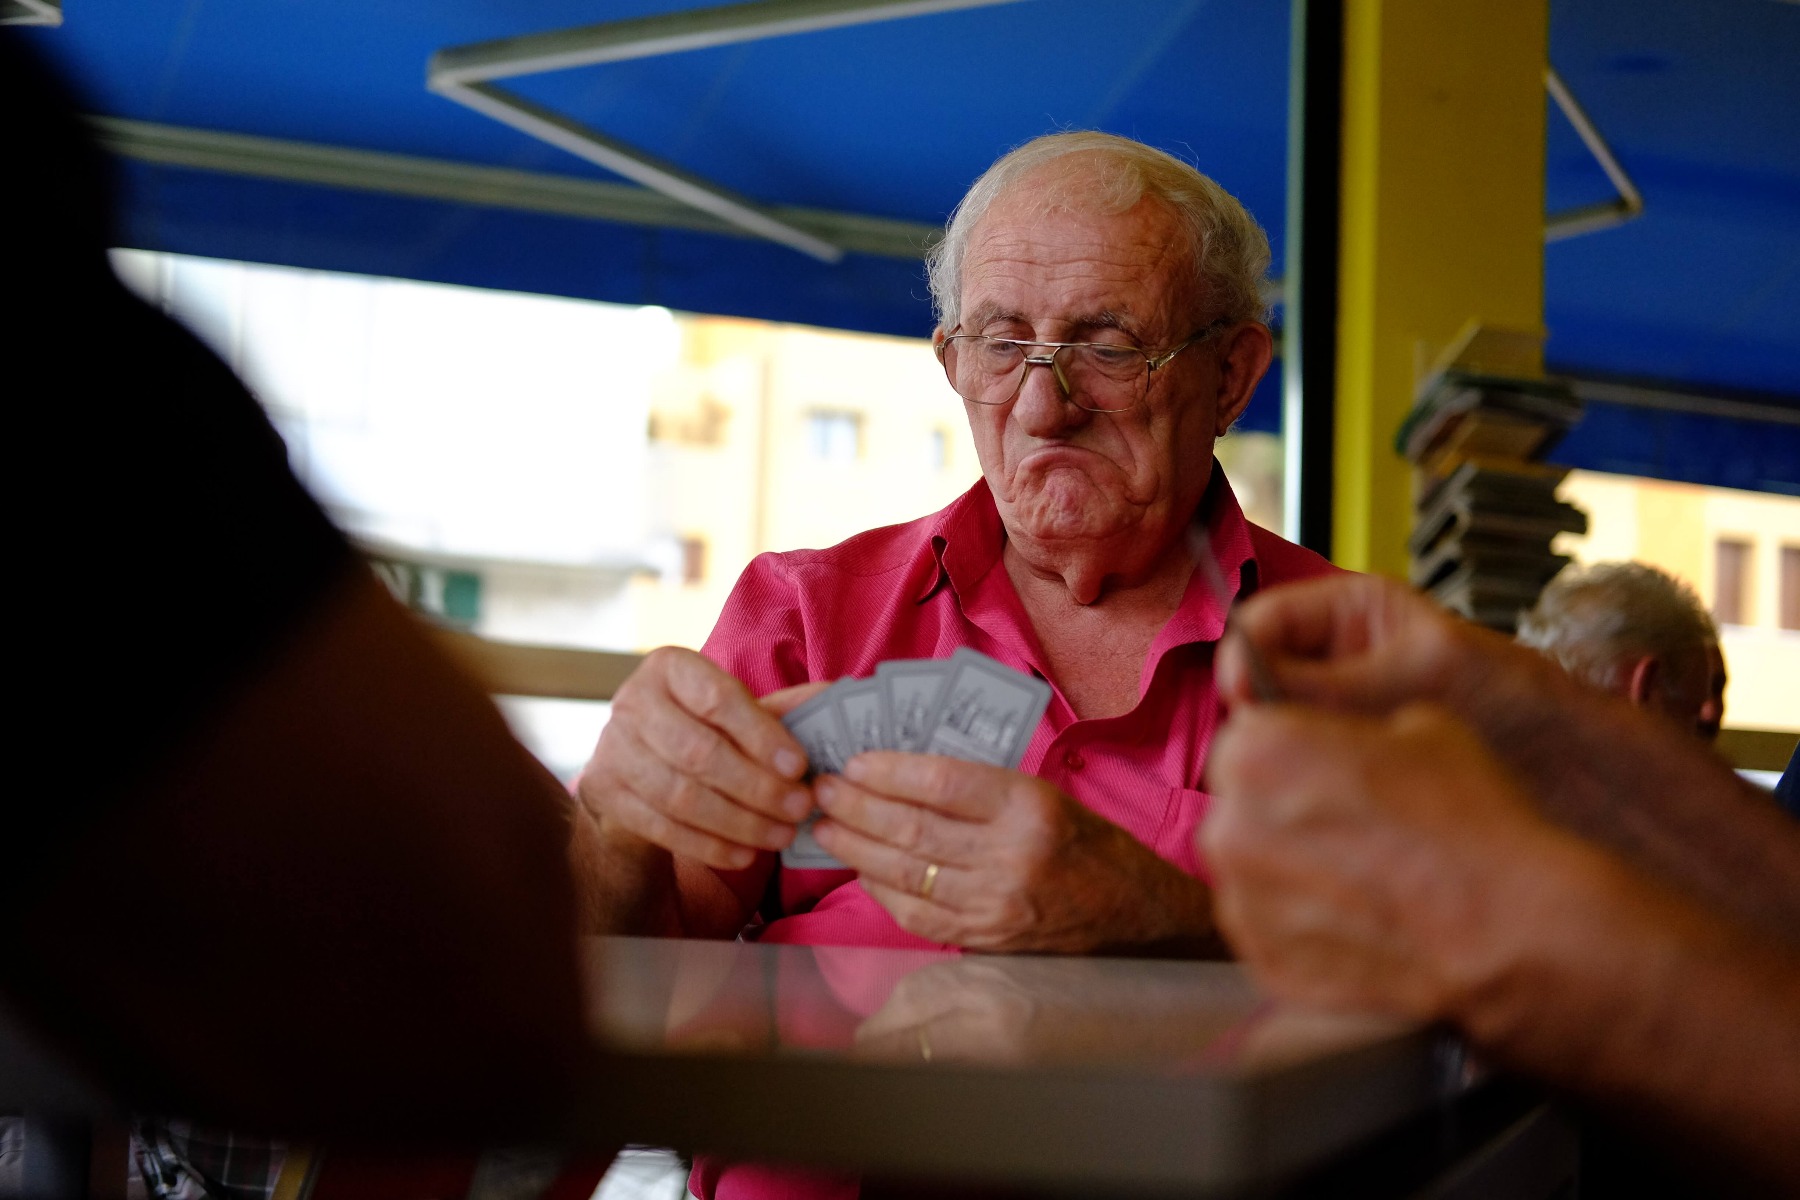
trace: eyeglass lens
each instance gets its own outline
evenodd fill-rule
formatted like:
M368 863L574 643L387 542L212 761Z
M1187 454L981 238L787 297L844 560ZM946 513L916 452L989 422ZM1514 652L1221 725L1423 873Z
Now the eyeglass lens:
M1046 363L1069 398L1082 407L1105 411L1132 407L1143 398L1149 367L1143 354L1132 348L1085 344L1059 346L1052 353L1053 364ZM944 364L947 376L958 394L975 403L1003 404L1012 399L1022 385L1027 366L1028 347L1017 343L975 335L954 335L945 340ZM1030 355L1034 362L1041 362L1041 355Z

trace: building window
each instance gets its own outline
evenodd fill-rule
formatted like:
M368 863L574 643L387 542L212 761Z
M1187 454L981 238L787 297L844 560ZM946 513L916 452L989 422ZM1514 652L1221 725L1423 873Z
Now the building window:
M718 446L724 444L731 411L711 395L702 395L694 405L653 410L648 418L648 437L653 442L667 442L699 446Z
M811 456L820 461L840 463L853 462L860 457L861 430L862 418L860 413L842 410L818 410L809 414L807 420L807 444Z
M1800 630L1800 545L1783 545L1780 551L1780 628L1788 630Z
M948 431L941 427L935 427L928 432L926 447L926 461L929 470L940 471L949 466L949 453L950 439Z
M1752 546L1749 541L1733 538L1719 538L1715 544L1714 615L1721 624L1744 625L1749 623L1750 573Z
M703 538L696 536L684 536L679 541L681 553L681 570L682 582L687 585L697 585L704 582L706 562L706 543Z

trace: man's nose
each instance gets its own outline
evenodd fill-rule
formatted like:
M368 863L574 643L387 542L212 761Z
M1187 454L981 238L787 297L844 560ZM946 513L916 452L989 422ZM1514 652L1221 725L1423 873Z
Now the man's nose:
M1051 436L1087 423L1092 414L1076 404L1065 390L1053 363L1044 358L1033 357L1027 360L1012 414L1024 432L1036 437Z

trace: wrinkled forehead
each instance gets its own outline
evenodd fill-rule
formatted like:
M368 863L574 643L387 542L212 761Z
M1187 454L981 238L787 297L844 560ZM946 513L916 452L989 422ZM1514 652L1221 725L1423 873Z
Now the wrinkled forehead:
M1187 232L1171 206L1160 198L1139 193L1121 206L1117 192L1085 192L1080 177L1054 176L1044 179L1034 172L998 195L970 232L961 275L961 311L964 321L978 321L999 311L1009 314L1041 304L1083 303L1100 310L1173 315L1179 324L1200 309L1199 285ZM1043 311L1029 311L1030 316L1053 315Z

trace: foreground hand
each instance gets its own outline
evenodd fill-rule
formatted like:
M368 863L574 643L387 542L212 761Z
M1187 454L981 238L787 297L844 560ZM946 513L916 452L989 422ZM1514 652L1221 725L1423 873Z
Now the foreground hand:
M798 823L813 808L812 794L797 782L807 768L804 752L779 721L778 715L824 685L816 684L777 693L759 704L739 681L696 652L668 647L651 652L620 688L595 752L578 779L577 796L609 836L624 833L722 870L749 867L758 851L778 850L791 842Z
M1800 1184L1800 956L1780 940L1657 880L1545 820L1467 728L1437 709L1417 705L1376 720L1273 705L1240 710L1220 733L1212 756L1214 803L1201 829L1201 846L1214 867L1219 925L1262 985L1282 997L1333 1007L1355 1007L1456 1024L1491 1061L1612 1107L1659 1137L1715 1155L1706 1177L1730 1180L1748 1166L1780 1188L1744 1187L1741 1194L1791 1194Z
M1077 953L1206 936L1211 928L1208 889L1160 858L1122 829L1094 814L1042 780L1011 770L938 756L875 750L852 759L845 777L824 777L814 786L826 818L813 831L823 847L859 873L863 887L907 930L924 938L974 949Z
M1356 711L1385 713L1404 703L1422 700L1441 704L1488 733L1487 723L1505 724L1516 700L1559 673L1540 655L1449 614L1412 588L1374 575L1342 575L1284 585L1253 596L1233 615L1234 626L1257 648L1279 693L1291 700ZM1234 703L1252 699L1252 685L1245 647L1228 637L1220 648L1218 674L1221 693Z
M1341 716L1283 706L1254 706L1238 712L1217 736L1209 769L1215 801L1199 832L1202 851L1214 869L1218 921L1229 942L1266 987L1287 998L1326 1005L1377 1009L1427 1020L1458 1015L1477 975L1538 918L1530 893L1531 875L1555 862L1566 838L1543 821L1473 734L1441 710L1415 705L1382 719Z
M1702 742L1673 734L1666 720L1574 679L1548 658L1441 610L1411 588L1370 576L1342 576L1275 587L1248 600L1233 621L1258 650L1278 691L1286 700L1341 711L1387 716L1408 703L1425 702L1445 708L1474 732L1547 816L1567 829L1619 852L1633 864L1800 946L1800 843L1789 820ZM1226 638L1219 655L1220 691L1236 709L1252 699L1244 639Z

